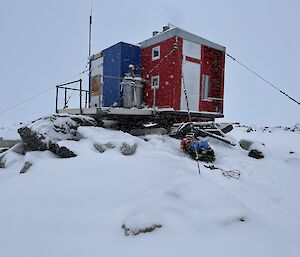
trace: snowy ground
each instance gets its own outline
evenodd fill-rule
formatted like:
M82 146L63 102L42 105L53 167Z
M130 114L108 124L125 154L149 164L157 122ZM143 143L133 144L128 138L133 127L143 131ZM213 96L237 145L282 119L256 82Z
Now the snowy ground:
M79 156L69 159L60 159L49 152L28 152L25 157L12 152L6 156L7 169L0 169L0 256L13 257L117 256L167 256L244 257L249 256L296 257L300 255L300 131L290 132L281 128L263 131L259 130L247 133L245 127L237 127L229 135L237 140L241 138L258 140L265 143L264 151L266 158L258 160L248 157L247 152L238 146L233 147L211 139L210 143L216 154L215 165L227 169L239 169L242 177L238 180L224 178L219 170L210 171L201 164L201 176L198 175L196 162L190 159L179 150L179 141L165 136L148 136L148 141L120 132L97 128L80 127L78 131L85 136L79 142L67 141L60 143L71 148ZM133 236L124 236L123 224L133 229L159 224L163 226L150 233ZM139 145L134 156L123 156L119 149L123 142ZM118 147L98 153L92 145L96 143L112 143ZM18 174L25 161L33 161L33 165L26 174Z

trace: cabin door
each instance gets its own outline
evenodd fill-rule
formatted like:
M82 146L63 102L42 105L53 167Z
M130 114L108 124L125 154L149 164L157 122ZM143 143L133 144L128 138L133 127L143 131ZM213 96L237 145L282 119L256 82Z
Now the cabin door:
M184 88L184 84L186 89L190 110L191 111L199 111L200 88L200 65L201 64L188 61L184 61L182 67L183 76L181 86L181 110L187 110L187 106L185 97Z

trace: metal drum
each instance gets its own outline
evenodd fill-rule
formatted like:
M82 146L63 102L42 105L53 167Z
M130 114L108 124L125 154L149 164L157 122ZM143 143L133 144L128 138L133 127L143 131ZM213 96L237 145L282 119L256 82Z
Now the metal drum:
M142 81L135 81L134 90L134 106L138 108L142 108L143 100L143 85Z
M132 108L134 105L134 83L130 81L124 81L122 82L123 100L123 107L126 108Z

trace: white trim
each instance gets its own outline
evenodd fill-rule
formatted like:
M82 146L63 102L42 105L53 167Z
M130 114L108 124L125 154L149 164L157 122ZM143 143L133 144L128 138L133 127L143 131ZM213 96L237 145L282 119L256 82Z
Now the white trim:
M152 76L151 79L151 88L154 89L154 88L158 89L159 88L160 78L159 80L159 75L155 76ZM154 80L157 79L157 86L154 86Z
M223 52L227 52L225 47L218 44L212 42L201 37L195 35L179 28L175 27L176 28L171 28L168 30L164 32L160 33L156 36L150 38L140 43L141 48L145 48L161 42L174 37L177 36L181 38L198 44L207 46L219 50Z
M160 59L160 46L155 46L157 47L153 47L152 50L152 61ZM154 56L154 52L157 51L158 51L158 56Z

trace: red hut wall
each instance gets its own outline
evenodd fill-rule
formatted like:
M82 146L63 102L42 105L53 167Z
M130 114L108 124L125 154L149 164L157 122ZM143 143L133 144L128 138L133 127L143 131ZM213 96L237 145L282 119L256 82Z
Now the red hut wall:
M183 43L183 39L177 36L178 44L178 51L173 52L168 58L164 58L173 48L176 38L174 37L158 43L142 49L142 75L144 79L151 81L151 77L155 76L159 76L159 87L156 91L156 106L160 108L173 108L176 110L184 109L182 101L183 87L181 78L182 72L181 61L183 57L182 51ZM207 46L201 45L201 60L195 59L188 56L185 57L185 62L200 63L200 81L199 86L200 90L199 99L199 109L193 111L218 112L223 113L224 80L225 53L219 50ZM153 89L150 82L145 85L145 102L147 106L152 107L153 105ZM205 98L203 94L203 75L208 75L210 78L210 88L208 96ZM160 58L156 60L152 60L152 49L160 45Z
M182 39L178 37L178 51L175 51L168 56L168 58L163 58L171 52L176 42L176 38L174 37L158 43L143 49L142 50L142 75L145 80L151 81L151 77L155 76L159 76L159 87L156 91L156 106L162 108L173 108L176 110L180 109L181 81L181 73L182 45ZM154 91L151 86L151 83L147 83L145 86L145 102L149 107L153 107L153 95ZM160 58L156 60L152 60L152 49L160 45Z
M224 93L224 80L225 58L225 53L219 50L206 46L202 45L201 50L202 61L201 74L201 78L203 78L203 75L210 75L210 90L208 99L204 99L203 94L203 79L201 79L201 98L199 104L199 110L209 112L218 112L223 113L223 103Z

